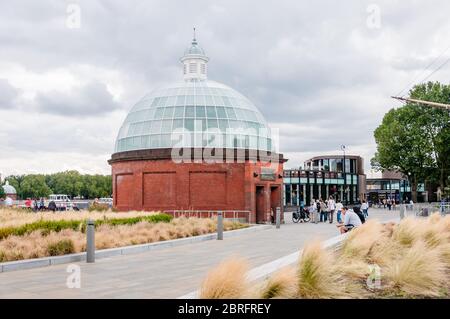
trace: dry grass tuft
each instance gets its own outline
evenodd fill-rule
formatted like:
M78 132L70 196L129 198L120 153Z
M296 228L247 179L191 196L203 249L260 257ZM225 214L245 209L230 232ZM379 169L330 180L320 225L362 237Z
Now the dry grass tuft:
M381 241L387 235L383 232L384 228L380 223L374 220L370 220L362 226L355 229L350 232L341 249L340 255L344 258L350 259L348 261L364 260L368 255L375 243Z
M340 283L341 279L334 266L335 261L331 252L323 248L320 242L314 242L314 243L307 245L304 249L298 265L297 276L298 276L297 287L298 296L302 298L336 298L344 294L343 287Z
M248 285L246 275L249 268L246 260L235 257L224 261L208 273L200 288L200 299L234 299L243 298L248 292Z
M297 284L296 269L292 267L287 267L282 269L267 279L263 284L261 288L259 288L258 297L264 299L277 299L275 298L288 299L295 298L297 293Z
M450 218L433 215L428 218L406 218L397 225L392 223L382 224L372 221L354 230L349 234L340 248L335 251L325 250L318 241L306 246L299 261L297 270L282 270L261 283L255 285L248 292L244 289L237 295L254 298L350 298L405 297L438 298L447 297L450 290ZM372 287L367 284L371 270L370 266L379 266L381 273L381 287ZM208 292L223 291L222 281L221 280L209 281ZM231 270L222 269L218 277L225 277ZM206 298L213 293L202 295ZM213 288L215 282L218 286Z
M412 217L409 217L402 220L400 224L397 225L394 230L392 235L393 239L400 243L400 244L405 246L410 247L418 240L421 238L423 228L421 226L422 221L419 220Z
M177 218L168 223L150 223L143 221L133 225L121 225L115 226L104 224L96 227L95 242L96 240L96 249L103 249L127 246L188 237L206 234L216 231L216 221L211 219L195 218ZM52 231L48 234L43 234L42 231L36 231L23 236L10 236L0 241L0 262L42 257L49 256L48 246L61 242L63 240L70 240L73 244L73 252L81 252L86 250L86 235L78 231L74 231L70 229L66 229L57 233ZM225 220L224 225L225 230L247 227L247 225L226 221Z
M411 248L407 248L406 253L391 264L386 267L384 271L384 275L387 279L387 289L391 289L398 295L416 296L439 297L442 293L442 287L447 281L446 268L438 250L428 248L426 243L418 240Z

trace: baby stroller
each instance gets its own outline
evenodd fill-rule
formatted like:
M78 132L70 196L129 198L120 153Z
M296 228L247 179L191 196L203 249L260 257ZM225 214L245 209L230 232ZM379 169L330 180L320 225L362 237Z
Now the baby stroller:
M294 223L305 223L310 221L310 215L308 209L302 207L295 211L293 212L293 216L292 218Z

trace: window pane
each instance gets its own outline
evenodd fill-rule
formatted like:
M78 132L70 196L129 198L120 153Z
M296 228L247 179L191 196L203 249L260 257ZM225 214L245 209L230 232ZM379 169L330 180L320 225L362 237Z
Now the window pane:
M183 128L183 119L174 119L173 124L173 130L181 128Z
M179 97L178 95L176 102L176 106L184 106L185 104L185 97L184 95L180 95Z
M204 118L205 116L205 107L203 106L196 106L196 117L199 118Z
M217 119L208 119L208 129L214 128L218 128L218 124Z
M217 118L216 111L215 112L215 107L213 106L207 106L206 109L207 113L207 117L210 118Z
M150 143L152 148L156 148L160 147L160 135L152 135L150 138Z
M196 95L196 102L195 100L196 105L200 106L204 106L205 104L205 99L203 95Z
M186 109L186 114L185 116L186 118L193 117L191 118L195 117L195 107L193 106L187 106Z
M161 130L161 121L154 121L152 122L151 133L155 133L159 134Z
M171 147L171 135L169 134L165 134L161 135L161 142L160 146L163 147Z
M226 119L227 117L227 113L226 115L225 108L223 107L217 107L216 110L217 108L217 112L218 118L221 118Z
M229 126L228 124L228 120L224 119L226 120L219 120L219 128L223 131L225 132Z
M157 119L161 119L163 115L164 111L164 108L157 108L156 111L154 118Z
M193 95L190 95L186 96L186 105L194 105L194 97Z
M233 109L234 108L226 108L226 109L228 116L229 119L236 119L236 115Z
M194 131L194 120L192 119L185 119L185 123L184 125L185 129L189 130L190 131Z
M215 105L214 104L214 102L212 96L207 95L206 97L205 95L205 104L211 106Z
M176 96L170 96L167 101L167 106L175 106L176 104L175 105L176 101Z
M163 120L162 123L162 130L161 128L162 133L171 133L172 129L172 120Z
M165 110L164 115L164 119L171 119L173 118L173 114L175 109L174 107L166 107Z
M184 117L184 108L183 106L179 106L175 108L174 117L176 118L180 118Z

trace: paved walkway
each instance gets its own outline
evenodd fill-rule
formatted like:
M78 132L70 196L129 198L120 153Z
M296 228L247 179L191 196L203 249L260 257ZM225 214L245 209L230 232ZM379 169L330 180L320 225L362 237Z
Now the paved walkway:
M279 230L275 228L253 232L221 241L209 241L132 255L126 255L100 259L95 264L77 263L81 268L81 288L69 289L66 284L67 277L71 274L66 272L68 264L34 269L0 273L0 298L176 298L198 288L207 271L229 256L241 256L249 259L251 267L255 267L292 253L300 249L306 242L315 238L320 239L325 239L338 235L337 228L327 223L313 224L292 224L290 214L286 214L286 224L281 226ZM370 213L372 218L387 220L398 217L398 213L372 209Z

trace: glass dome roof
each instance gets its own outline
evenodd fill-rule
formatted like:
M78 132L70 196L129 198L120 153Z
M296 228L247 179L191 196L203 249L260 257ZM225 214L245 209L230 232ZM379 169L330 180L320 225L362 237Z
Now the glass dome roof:
M2 186L5 193L6 194L16 194L16 189L12 186L10 185L8 181L6 181L5 185Z
M222 84L211 81L185 81L155 90L139 101L132 109L126 118L119 132L115 147L115 152L120 152L143 149L170 148L178 144L172 133L182 131L192 132L193 138L183 139L183 147L207 147L240 148L272 151L272 142L270 136L270 130L263 116L249 100L234 90ZM223 136L217 139L218 133Z
M157 149L177 147L201 148L205 147L248 149L267 151L273 151L273 146L270 130L263 116L253 104L244 96L228 86L201 78L206 78L206 72L199 72L200 68L193 68L191 76L182 81L154 90L139 101L131 110L119 131L115 145L115 153L146 149ZM184 64L190 66L198 62L195 57L191 58L190 47L182 59ZM200 49L203 55L203 50L198 46L194 46ZM203 62L207 62L206 56Z

